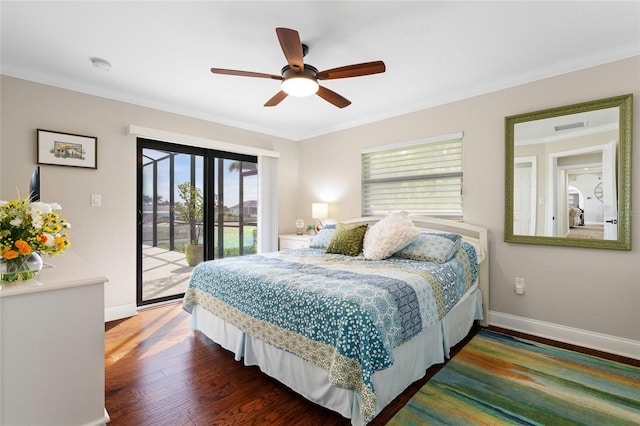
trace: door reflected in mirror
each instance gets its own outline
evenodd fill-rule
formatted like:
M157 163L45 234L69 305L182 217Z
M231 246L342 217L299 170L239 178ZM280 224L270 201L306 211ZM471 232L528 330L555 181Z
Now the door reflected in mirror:
M544 244L623 249L630 249L630 234L631 108L632 94L618 97L510 117L506 117L506 186L505 241Z

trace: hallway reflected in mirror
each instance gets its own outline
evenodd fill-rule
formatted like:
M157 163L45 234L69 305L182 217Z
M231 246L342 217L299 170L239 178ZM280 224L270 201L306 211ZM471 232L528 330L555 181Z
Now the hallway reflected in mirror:
M570 228L569 233L567 237L571 238L594 239L604 239L604 225L578 225Z

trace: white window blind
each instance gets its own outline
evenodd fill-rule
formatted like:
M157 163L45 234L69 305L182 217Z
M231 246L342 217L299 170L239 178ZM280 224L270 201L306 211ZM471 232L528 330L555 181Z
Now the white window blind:
M406 210L410 213L450 219L462 220L462 132L450 135L364 151L362 155L362 212L364 216L387 214L392 211Z

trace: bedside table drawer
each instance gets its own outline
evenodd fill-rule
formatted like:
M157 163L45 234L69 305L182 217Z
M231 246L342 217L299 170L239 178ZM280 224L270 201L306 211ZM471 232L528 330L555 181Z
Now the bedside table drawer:
M279 235L279 249L282 250L286 249L303 248L308 248L310 243L314 237L314 235L302 234L304 235L291 234Z

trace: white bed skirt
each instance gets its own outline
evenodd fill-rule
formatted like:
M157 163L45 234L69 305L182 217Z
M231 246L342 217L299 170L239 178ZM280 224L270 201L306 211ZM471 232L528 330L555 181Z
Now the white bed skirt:
M289 352L281 350L257 338L246 334L198 305L192 311L191 329L200 331L224 348L234 353L237 361L244 359L244 364L248 366L256 365L265 373L281 382L309 400L351 419L352 426L360 426L366 424L360 413L360 397L356 392L330 384L327 372L313 364ZM373 380L377 399L376 414L378 413L413 382L423 377L430 366L444 362L449 356L449 350L467 335L475 320L482 320L482 295L480 289L476 288L466 294L447 315L443 320L393 350L395 363L389 368L374 373Z

